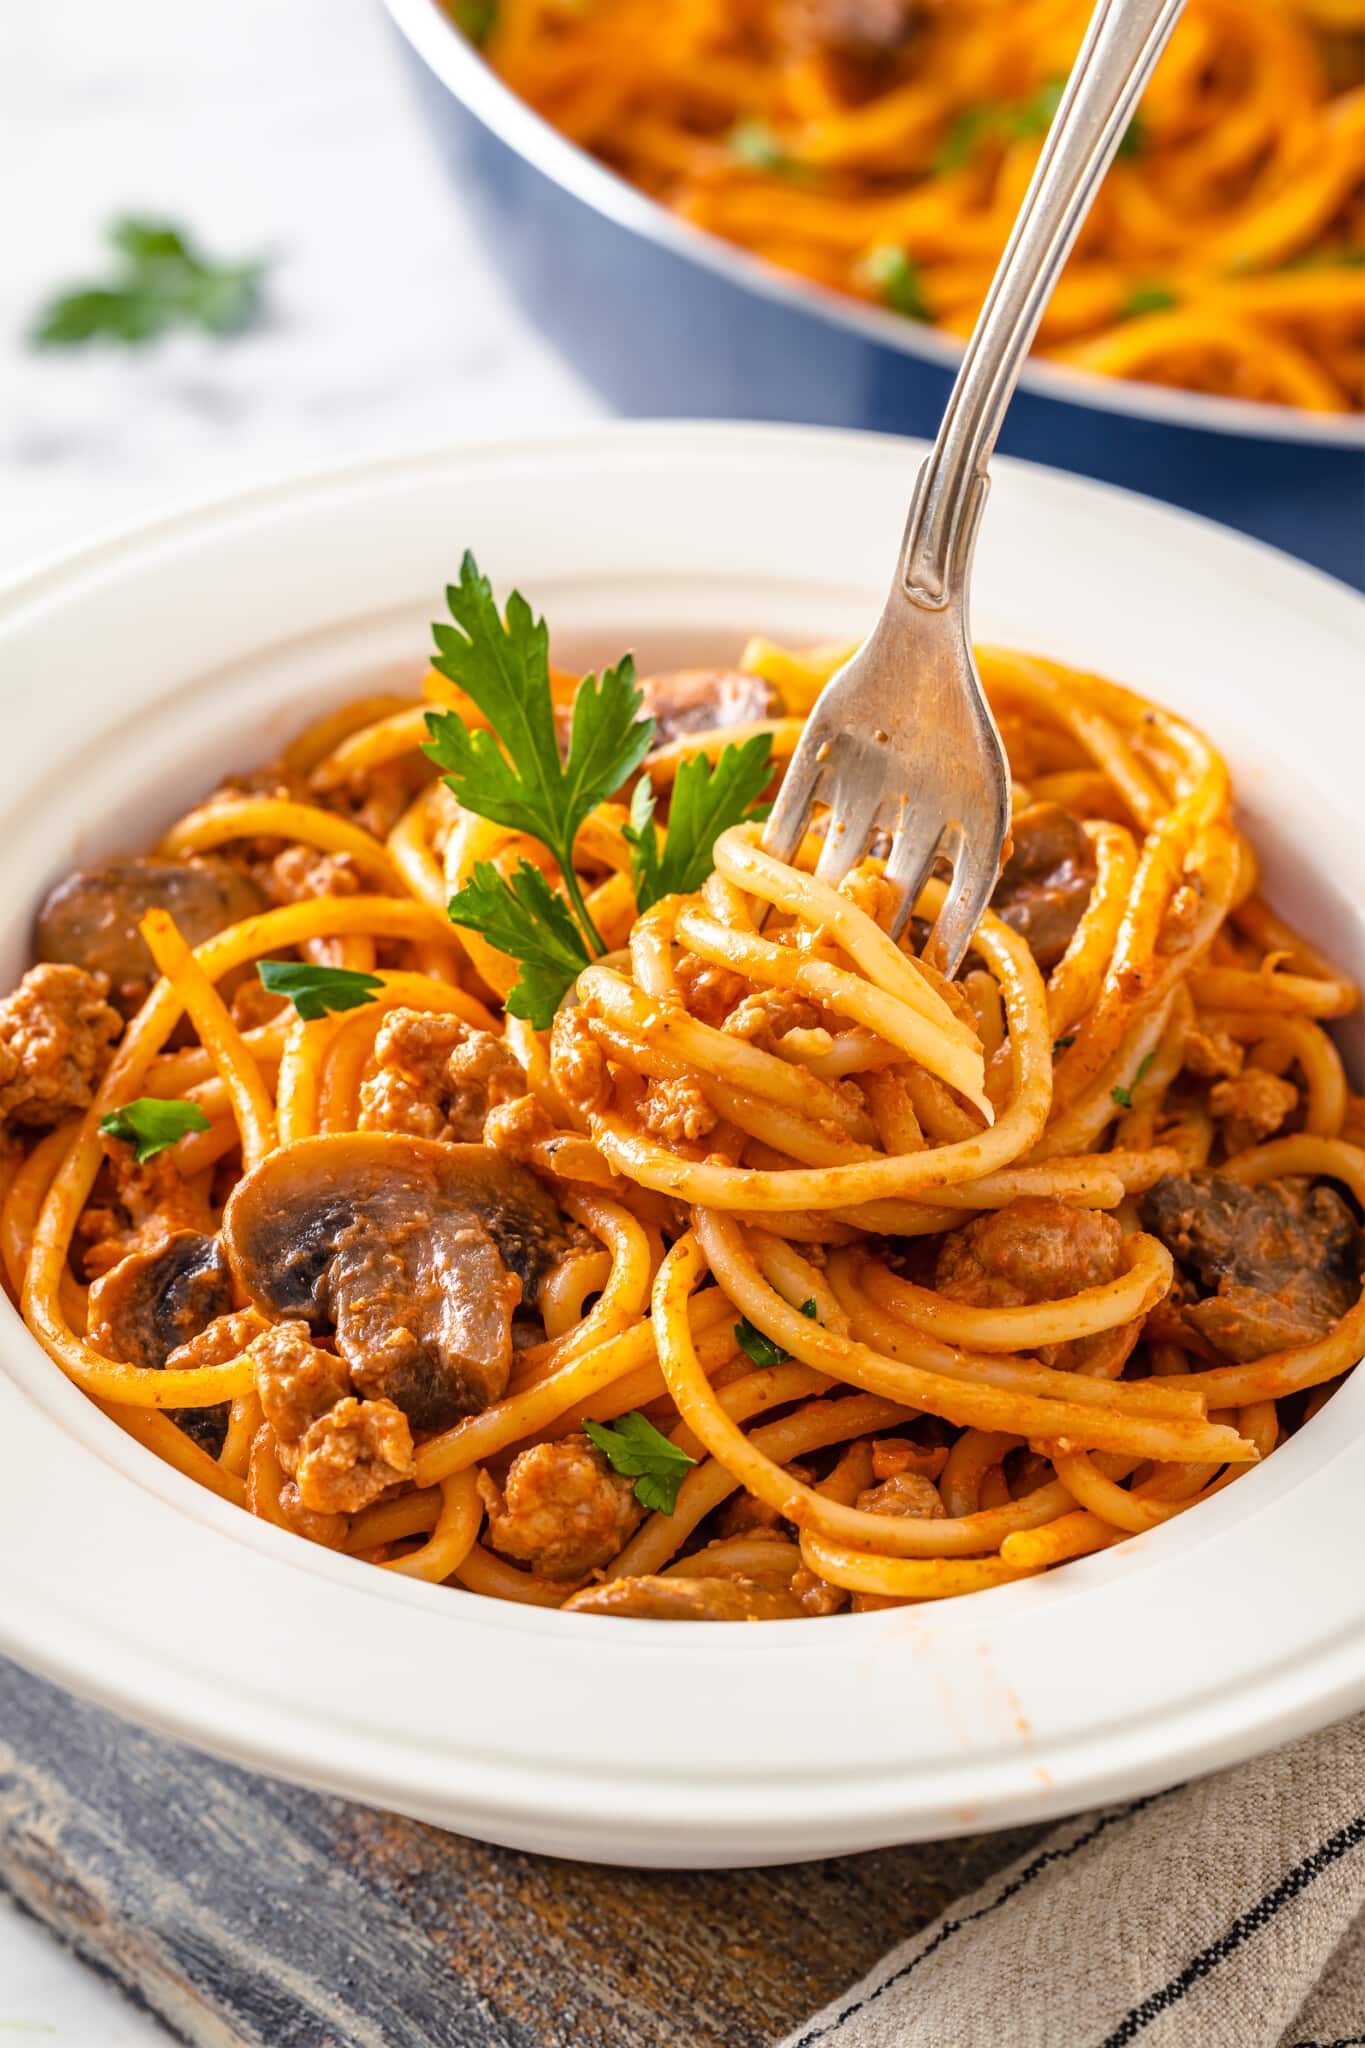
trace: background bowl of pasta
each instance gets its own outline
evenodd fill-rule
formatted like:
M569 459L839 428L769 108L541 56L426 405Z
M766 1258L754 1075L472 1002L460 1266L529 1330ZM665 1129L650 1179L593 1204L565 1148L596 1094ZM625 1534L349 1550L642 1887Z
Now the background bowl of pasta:
M1183 1413L1215 1458L1252 1459L1240 1478L1123 1541L1074 1542L1054 1570L978 1574L983 1591L754 1627L668 1626L603 1609L564 1613L374 1566L422 1551L436 1511L363 1556L300 1536L198 1479L203 1450L166 1462L166 1416L91 1397L61 1371L7 1298L1 1305L0 1649L128 1715L253 1766L527 1849L649 1865L779 1862L1040 1818L1165 1785L1289 1738L1365 1703L1365 1377L1332 1366L1331 1399L1294 1410L1294 1427L1261 1463L1240 1431L1275 1437L1274 1404L1247 1380L1222 1420L1178 1387L1145 1400L1140 1446ZM255 770L320 714L357 697L415 696L434 614L468 543L503 594L519 586L550 619L557 672L636 652L642 673L733 660L750 639L807 649L855 636L875 613L920 451L885 437L806 429L678 423L369 462L183 512L34 573L0 599L0 662L11 726L0 774L8 885L1 942L7 990L32 958L34 907L71 866L150 846L225 776ZM979 639L1121 681L1207 733L1226 756L1268 900L1357 981L1365 972L1357 764L1365 725L1355 678L1365 605L1313 572L1200 521L1090 482L1002 461L984 526L976 587ZM792 1349L831 1344L825 1277L814 1321L795 1316ZM1133 1071L1123 1114L1142 1115L1142 1078L1160 1074L1164 1042ZM1361 1077L1359 1016L1338 1028L1347 1067ZM1091 1381L1122 1410L1145 1395Z
M385 0L410 50L417 99L514 292L558 348L625 413L786 419L932 435L960 348L1006 234L1089 7L981 0L960 8L897 0L777 0L738 10L644 0L447 5L441 0ZM1283 0L1253 9L1231 0L1192 0L1058 294L1004 430L1006 451L1135 487L1222 519L1359 583L1365 572L1358 502L1365 436L1365 272L1359 267L1365 152L1365 30L1356 0Z

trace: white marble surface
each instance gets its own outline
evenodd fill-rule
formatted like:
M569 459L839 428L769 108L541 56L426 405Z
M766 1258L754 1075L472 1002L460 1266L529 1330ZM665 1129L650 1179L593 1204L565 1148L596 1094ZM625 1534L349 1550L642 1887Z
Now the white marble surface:
M602 409L512 312L413 120L391 33L376 0L232 0L231 6L185 6L181 0L0 0L0 579L111 524L156 513L170 500L230 488L284 468L420 440L485 436L592 418ZM37 305L55 289L101 270L100 227L121 210L165 214L186 222L223 258L271 252L270 324L225 346L184 338L135 354L104 349L35 354L22 341ZM10 1908L0 1904L0 2036L63 2048L146 2048L169 2038Z
M236 0L228 7L189 7L172 0L3 1L0 20L0 575L29 555L85 537L94 527L159 510L169 496L231 487L280 468L423 439L490 435L590 417L602 408L513 314L413 116L395 40L377 0ZM53 288L101 269L100 226L125 209L180 217L224 258L272 253L269 325L224 345L180 337L143 352L96 349L35 353L21 343L35 308Z

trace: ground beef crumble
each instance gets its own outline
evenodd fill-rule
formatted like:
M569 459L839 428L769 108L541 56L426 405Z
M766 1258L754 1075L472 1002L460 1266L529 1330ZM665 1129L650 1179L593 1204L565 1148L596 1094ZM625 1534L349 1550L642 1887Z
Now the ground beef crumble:
M291 1320L267 1327L250 1343L249 1354L263 1411L281 1447L296 1444L311 1422L353 1391L348 1371L340 1358L313 1345L306 1322Z
M386 1017L375 1042L375 1071L362 1082L359 1129L399 1132L425 1138L464 1143L481 1143L488 1112L527 1093L526 1073L504 1042L490 1033L476 1030L449 1013L396 1009Z
M1207 1030L1193 1023L1186 1034L1183 1049L1183 1064L1186 1069L1200 1078L1218 1080L1237 1076L1243 1069L1245 1056L1242 1046L1226 1032L1219 1030Z
M346 853L326 853L302 844L292 844L277 854L260 875L263 890L271 904L282 905L328 896L345 897L361 893L365 887L365 877L353 855Z
M29 970L16 989L0 1001L0 1126L42 1131L88 1106L124 1025L119 1013L108 1001L108 979L67 964L43 963Z
M937 1255L933 1285L940 1294L975 1307L1010 1307L1058 1300L1119 1277L1123 1231L1114 1216L1047 1198L1024 1197L985 1214L946 1237ZM1126 1356L1138 1336L1137 1324L1037 1349L1041 1361L1060 1370L1120 1370L1116 1349Z
M1299 1091L1293 1082L1253 1066L1234 1077L1218 1081L1209 1091L1209 1111L1222 1125L1225 1147L1231 1156L1262 1141L1277 1132L1298 1105Z
M938 1252L934 1282L937 1291L958 1302L981 1307L1007 1307L1056 1300L1114 1279L1119 1272L1122 1231L1116 1220L1105 1212L1077 1207L1048 1198L1024 1197L983 1215L946 1237Z
M926 1519L944 1518L946 1510L936 1487L929 1479L911 1471L902 1471L881 1481L877 1485L858 1494L855 1505L861 1511L879 1515Z
M348 1395L309 1424L298 1443L293 1478L304 1506L316 1513L356 1513L394 1486L414 1478L414 1447L408 1419L389 1400L361 1400Z
M718 1118L698 1083L690 1077L650 1081L645 1096L642 1114L643 1125L665 1145L693 1143L710 1134L717 1126Z
M602 1566L614 1558L642 1518L630 1478L615 1474L585 1435L572 1435L557 1441L531 1446L513 1458L501 1490L488 1472L480 1473L479 1489L488 1511L488 1541L497 1552L550 1578L572 1580Z
M357 1399L346 1366L337 1356L314 1345L303 1321L289 1321L268 1327L254 1338L248 1349L265 1418L272 1431L280 1465L293 1482L301 1507L320 1517L355 1513L395 1486L414 1477L414 1447L408 1418L389 1399Z
M93 1280L111 1271L120 1261L135 1253L154 1252L176 1232L189 1231L207 1236L213 1234L213 1217L206 1192L198 1179L185 1180L168 1150L140 1164L131 1146L112 1138L105 1140L107 1164L104 1173L113 1186L86 1209L76 1230L86 1277Z

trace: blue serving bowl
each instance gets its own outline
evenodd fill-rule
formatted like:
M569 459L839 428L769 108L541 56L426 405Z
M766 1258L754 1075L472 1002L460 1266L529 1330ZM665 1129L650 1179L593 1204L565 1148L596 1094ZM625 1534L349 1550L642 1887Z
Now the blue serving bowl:
M557 133L500 83L435 0L384 0L406 44L418 100L458 186L526 313L586 379L623 413L800 421L933 436L961 351L955 339L784 273L678 219ZM1001 438L1002 450L1166 498L1270 542L1365 588L1365 422L1092 377L1038 361L1027 366Z

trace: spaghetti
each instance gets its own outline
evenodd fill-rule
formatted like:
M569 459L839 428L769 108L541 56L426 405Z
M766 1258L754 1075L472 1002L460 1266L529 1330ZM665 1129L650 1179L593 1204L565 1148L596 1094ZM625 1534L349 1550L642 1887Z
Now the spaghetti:
M692 224L814 282L961 335L969 333L1005 242L1091 8L1085 0L647 0L500 0L483 48L504 81L566 135ZM1365 103L1360 0L1326 8L1317 0L1191 0L1042 322L1038 346L1047 358L1078 370L1333 413L1365 406Z
M788 1619L959 1595L1020 1580L1162 1525L1240 1478L1319 1408L1364 1348L1365 1103L1350 1091L1327 1024L1356 1004L1352 983L1265 905L1219 755L1187 722L1116 685L1038 657L987 648L980 661L1014 773L1013 847L960 979L947 984L918 957L920 919L893 944L876 844L837 890L816 882L820 820L792 867L773 860L743 816L705 844L696 885L643 898L640 792L614 791L576 827L572 893L533 835L467 809L422 758L422 708L386 697L325 714L272 766L191 809L150 856L110 863L64 882L38 920L40 961L0 1007L0 1102L9 1148L0 1233L7 1284L48 1353L124 1429L183 1474L291 1532L402 1575L532 1605L657 1618ZM752 641L737 670L650 679L643 699L659 723L629 751L665 802L660 873L705 771L712 794L761 734L770 788L818 688L847 652ZM552 925L575 899L600 927L602 946L539 1024L520 997L527 963L444 912L446 897L532 871ZM487 726L458 688L433 675L424 702ZM560 715L576 704L576 678L546 672Z

